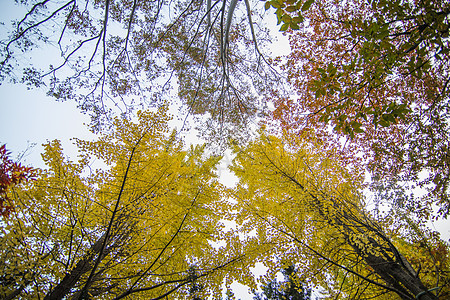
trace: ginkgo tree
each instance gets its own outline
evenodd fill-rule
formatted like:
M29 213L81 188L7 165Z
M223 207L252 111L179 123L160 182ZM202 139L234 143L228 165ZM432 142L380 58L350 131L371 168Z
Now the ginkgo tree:
M214 170L221 157L205 155L204 146L193 146L187 150L175 132L169 135L167 106L155 112L139 112L137 123L116 118L113 130L100 136L97 141L76 140L81 153L77 163L65 158L60 142L55 140L46 144L42 156L48 168L38 171L37 180L22 188L16 188L9 194L16 204L14 214L0 223L2 242L0 248L0 295L1 299L68 299L89 299L93 298L112 299L133 298L144 299L181 298L193 291L200 297L205 294L219 295L224 277L240 256L239 252L227 251L216 242L223 239L221 218L226 207L222 187L217 181ZM91 164L100 161L106 166L94 171Z
M405 222L409 212L404 212L402 219L392 218L377 219L366 208L361 174L354 170L350 170L340 161L338 151L325 151L318 140L306 135L300 136L286 134L281 138L262 133L258 139L244 147L234 146L236 157L231 168L239 178L238 186L231 192L236 201L235 216L240 226L239 234L247 237L244 243L256 260L263 262L273 275L282 263L287 267L294 263L304 278L323 288L330 298L354 299L363 298L390 299L397 297L404 299L434 299L449 297L449 280L448 245L436 235L417 225Z

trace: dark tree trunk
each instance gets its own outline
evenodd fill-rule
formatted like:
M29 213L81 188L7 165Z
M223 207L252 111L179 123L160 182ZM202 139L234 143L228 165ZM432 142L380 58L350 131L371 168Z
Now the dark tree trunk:
M394 261L389 261L381 257L368 254L363 255L365 262L374 269L377 274L384 280L387 285L392 287L399 292L396 293L403 299L437 300L438 298L425 287L418 276L412 272L412 267L405 264L409 264L406 260L402 262ZM420 294L420 299L415 297Z
M44 300L57 300L61 299L67 295L70 291L79 281L81 276L87 272L93 267L94 263L94 259L100 251L105 237L104 235L96 241L91 247L88 252L77 264L70 273L66 274L59 284L54 288L45 296Z

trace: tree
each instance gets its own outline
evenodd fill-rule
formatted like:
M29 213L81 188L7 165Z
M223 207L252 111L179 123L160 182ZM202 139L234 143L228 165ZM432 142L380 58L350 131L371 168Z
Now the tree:
M280 283L276 280L271 281L262 287L262 294L255 293L254 300L309 300L311 296L311 290L305 288L298 278L295 277L296 269L295 271L295 266L290 266L283 269L282 272L284 276L285 281Z
M96 297L115 299L134 297L149 299L162 299L169 295L175 298L188 294L191 286L197 284L202 286L199 296L210 294L219 295L222 282L233 262L239 260L239 254L234 254L213 244L222 238L220 221L226 202L221 196L222 188L215 178L214 169L221 157L205 155L203 146L192 146L187 151L175 132L169 135L167 107L154 112L139 112L138 123L116 119L113 131L101 135L96 142L76 140L80 150L79 162L72 162L65 158L59 141L46 143L43 158L49 168L40 171L38 179L22 189L16 189L10 193L16 204L14 215L2 222L1 227L0 294L2 299L24 298L60 299L64 298L85 299ZM95 171L90 167L98 159L107 166Z
M303 22L291 28L298 29L289 33L292 50L283 66L295 92L286 96L274 90L272 95L276 108L272 117L286 129L298 132L314 128L326 143L342 146L339 137L347 137L347 158L355 163L356 153L362 153L363 163L371 172L374 179L408 182L415 182L430 191L422 201L427 208L434 202L439 205L441 217L449 214L449 182L450 166L448 162L449 136L448 117L449 113L450 49L449 45L450 9L448 1L366 1L354 0L345 2L331 1L308 1L308 9L300 14ZM281 16L280 21L286 25L297 17L299 10L297 6L288 10L291 1L270 1L278 3L277 13ZM419 174L426 171L429 175L422 181ZM335 131L330 134L331 127Z
M390 299L397 297L404 299L434 299L448 297L449 289L448 266L448 245L433 234L418 225L391 219L378 220L365 209L365 199L361 192L362 180L343 166L336 151L325 151L319 142L310 135L299 136L286 134L282 139L262 134L257 140L244 147L235 146L236 157L231 168L239 178L239 184L234 190L236 217L242 227L240 235L247 235L246 248L256 252L254 259L262 261L272 272L281 263L295 263L306 278L310 278L314 285L323 287L330 297L350 299L365 298ZM408 220L406 211L402 220ZM398 224L405 224L400 229Z
M152 2L135 0L106 1L78 1L72 0L51 2L45 1L23 1L27 11L22 18L13 22L8 38L3 40L1 49L0 78L24 83L32 87L46 87L48 95L60 100L77 101L82 111L91 114L94 127L98 129L113 115L126 115L138 108L147 108L157 106L170 98L172 104L179 105L177 98L181 99L188 114L202 115L209 114L208 122L201 128L224 136L233 130L226 125L233 124L240 129L264 109L257 95L270 84L276 73L268 68L262 53L264 44L268 39L266 30L254 30L261 17L254 7L261 7L260 2L251 3L247 0L238 5L238 0L224 1L200 1L188 0ZM40 48L56 52L49 67L37 60L23 64L21 53L34 53ZM170 89L178 87L178 95L175 99Z
M0 148L0 217L4 218L9 216L14 209L14 205L8 195L8 193L11 188L34 178L34 170L31 168L22 166L20 163L12 161L10 157L10 152L6 150L6 145L2 145Z

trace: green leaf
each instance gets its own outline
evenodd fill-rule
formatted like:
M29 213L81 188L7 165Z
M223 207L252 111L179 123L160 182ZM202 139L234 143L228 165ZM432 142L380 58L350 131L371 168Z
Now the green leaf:
M293 5L286 7L285 9L286 11L291 12L297 11L297 7L295 6L291 6Z
M289 24L287 23L286 23L281 26L280 31L285 31L289 28Z
M379 124L383 127L389 127L389 122L386 121L382 119L379 119L381 120L377 123Z
M268 1L266 2L264 8L265 6L265 10L267 10L271 7L271 3Z
M293 30L299 30L300 28L298 24L291 22L290 24L290 28Z
M356 128L355 127L354 132L358 133L362 133L365 131L361 128Z
M281 5L276 1L272 0L271 2L270 0L270 4L275 8L281 8Z
M337 68L332 64L334 63L330 62L327 67L327 72L328 72L330 77L334 76L336 74L337 70Z
M365 131L362 129L361 128L362 124L358 122L354 121L351 122L351 127L352 127L354 132L359 133L361 133Z
M366 115L367 114L365 114L361 112L360 115L366 122L368 119Z
M282 12L283 13L281 9L277 9L276 13L277 19L277 25L281 24L282 20L281 21L282 16Z
M382 118L387 121L393 123L395 123L396 122L395 117L393 114L383 114Z
M319 119L320 122L328 123L329 119L330 121L330 116L326 113L325 113L321 115Z
M323 88L320 88L316 90L315 94L315 98L319 98L323 95L325 95L325 92Z
M302 23L304 19L303 20L303 16L299 15L300 16L294 17L292 18L292 22L296 24Z
M291 21L291 17L288 15L283 15L281 19L284 23L290 23Z
M314 0L307 0L303 5L301 9L303 12L309 9L312 4L314 3Z
M342 122L346 120L348 116L343 114L339 116L338 115L337 120L340 120L338 121Z

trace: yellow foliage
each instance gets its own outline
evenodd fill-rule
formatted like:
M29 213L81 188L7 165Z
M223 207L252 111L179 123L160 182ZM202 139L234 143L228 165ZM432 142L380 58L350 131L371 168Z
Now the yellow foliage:
M3 242L0 249L1 273L0 297L5 298L25 286L27 293L22 293L23 298L35 299L57 294L67 298L81 294L85 285L89 294L106 300L131 294L134 298L147 299L167 294L175 298L190 294L219 293L223 279L232 262L239 258L240 253L226 255L224 248L217 248L214 244L223 238L221 218L226 207L223 188L216 180L215 167L221 158L216 156L206 156L203 146L191 146L187 151L175 132L169 135L167 108L163 107L156 112L139 112L137 123L121 119L116 119L113 130L100 136L97 141L77 141L80 151L80 161L72 162L65 158L59 141L48 142L42 157L49 168L42 170L38 179L21 190L16 190L14 196L18 205L14 216L0 224ZM102 160L108 167L102 170L92 170L90 165L97 160ZM72 279L65 291L63 286L68 278Z
M341 297L346 299L363 298L391 299L400 295L414 296L420 292L434 287L438 276L446 287L440 291L444 295L448 289L445 272L430 274L421 282L411 265L400 253L404 247L398 242L403 240L402 236L391 236L387 234L389 228L375 221L366 210L362 193L363 184L360 174L352 174L342 165L337 152L323 150L310 134L296 136L285 133L281 138L269 136L262 132L259 138L242 148L234 146L235 159L231 168L240 180L238 186L232 191L237 203L235 207L242 229L241 235L247 235L246 246L252 249L261 248L260 255L254 255L274 273L279 270L282 263L294 264L303 272L303 276L316 285L323 287L331 298ZM431 263L430 256L425 255L425 260ZM273 255L274 259L268 259L267 254ZM429 282L428 278L435 278ZM412 285L409 281L416 281Z

